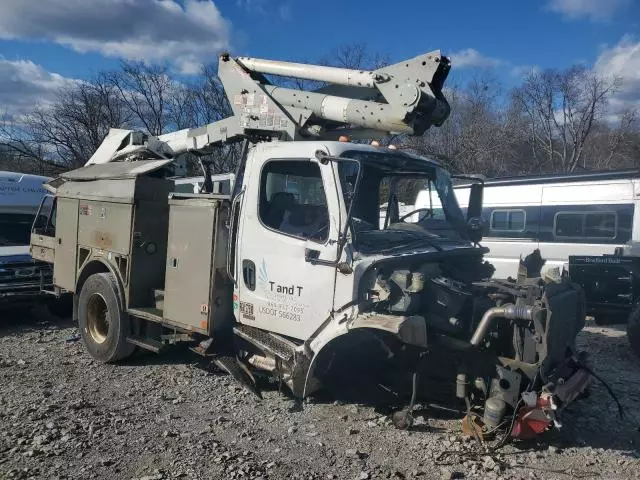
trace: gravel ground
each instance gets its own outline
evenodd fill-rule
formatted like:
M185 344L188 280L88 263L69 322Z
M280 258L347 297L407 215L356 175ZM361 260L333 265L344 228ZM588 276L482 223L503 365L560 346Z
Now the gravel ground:
M616 479L640 478L640 414L636 411L640 398L640 363L629 350L623 326L599 327L590 323L580 335L580 344L591 354L594 370L609 382L625 408L626 416L622 421L604 387L595 383L588 398L572 405L563 415L564 428L548 433L536 443L513 443L492 454L482 453L475 442L459 437L459 413L430 405L420 405L413 431L395 430L382 407L327 396L297 405L275 387L266 389L262 402L244 391L229 377L203 369L195 356L179 348L162 355L140 354L123 365L104 365L94 362L85 352L72 322L57 320L40 310L28 315L0 312L0 478L76 478L159 480L175 478L196 479L365 479L452 478L553 479L586 478Z

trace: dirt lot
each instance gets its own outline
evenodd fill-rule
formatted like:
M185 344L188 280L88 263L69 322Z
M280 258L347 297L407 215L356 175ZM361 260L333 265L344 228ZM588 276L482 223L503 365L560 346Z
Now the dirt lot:
M491 454L479 451L477 444L459 437L459 413L429 405L421 405L413 431L395 430L385 414L384 406L369 405L329 396L297 406L274 386L260 402L227 377L204 370L191 353L178 349L162 356L140 355L120 366L97 364L84 351L73 325L37 311L30 315L0 312L0 478L199 479L285 479L466 478L545 479L593 478L610 479L640 478L640 412L640 362L631 355L622 326L604 328L589 324L580 337L581 346L591 353L594 370L610 383L627 411L625 420L618 419L616 407L602 386L595 384L589 397L570 407L563 417L564 426L559 432L550 432L537 443L518 443Z

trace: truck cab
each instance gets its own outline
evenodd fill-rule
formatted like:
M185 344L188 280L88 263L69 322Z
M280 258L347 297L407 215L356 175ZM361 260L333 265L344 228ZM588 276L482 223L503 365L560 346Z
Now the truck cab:
M387 149L343 142L261 143L248 156L243 186L235 205L242 214L234 225L232 240L237 238L237 250L233 263L233 272L237 285L235 293L239 300L236 310L238 322L269 330L304 341L308 340L335 311L347 312L354 309L353 303L377 303L374 298L367 299L375 285L374 265L383 265L391 276L393 263L402 264L405 256L428 258L446 257L450 252L458 258L468 258L469 266L475 263L479 271L477 279L490 277L489 267L481 263L483 249L474 247L466 237L466 222L455 199L448 173L436 162ZM396 187L418 189L429 183L434 184L434 190L446 206L439 229L412 228L412 223L399 221L384 227L379 225L381 199L388 201ZM341 264L346 272L336 275L335 270ZM264 315L244 314L244 310L260 312ZM357 285L365 277L367 285Z

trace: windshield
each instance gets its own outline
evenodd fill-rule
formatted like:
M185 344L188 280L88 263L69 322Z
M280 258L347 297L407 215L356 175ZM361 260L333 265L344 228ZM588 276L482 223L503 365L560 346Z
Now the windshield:
M0 213L0 247L5 246L17 246L28 245L30 242L30 234L34 215L26 214L4 213Z
M373 249L378 252L429 244L429 240L465 238L465 220L454 193L450 176L446 170L426 160L407 155L357 151L347 152L341 156L359 160L362 168L360 182L356 191L358 165L354 162L340 162L339 167L341 184L347 208L351 207L351 230L353 234L355 247L361 251Z

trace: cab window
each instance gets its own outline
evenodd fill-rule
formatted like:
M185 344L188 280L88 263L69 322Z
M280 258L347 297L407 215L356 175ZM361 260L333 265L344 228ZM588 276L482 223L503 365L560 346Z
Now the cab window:
M322 242L328 240L328 211L323 183L319 166L314 162L302 160L273 160L266 164L262 172L259 205L260 219L266 227L290 236Z

